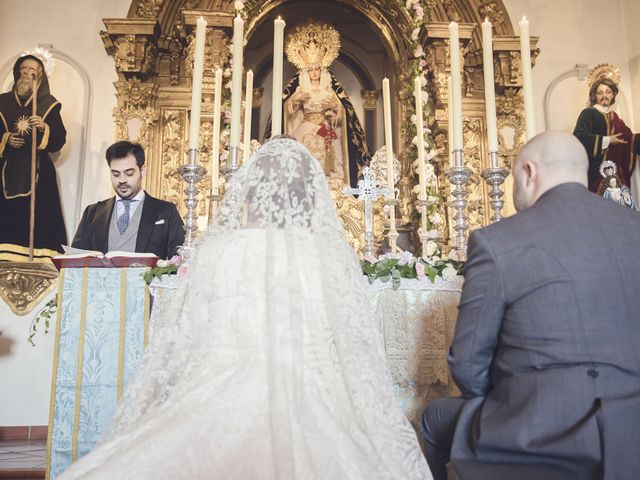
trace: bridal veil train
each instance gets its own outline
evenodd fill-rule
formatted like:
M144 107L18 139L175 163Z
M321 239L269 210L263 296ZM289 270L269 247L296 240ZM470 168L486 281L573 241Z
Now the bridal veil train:
M346 242L321 167L305 148L291 139L277 138L266 143L231 179L214 225L199 243L187 277L163 320L154 326L154 334L137 373L128 386L111 427L98 447L67 470L62 479L86 478L97 479L432 479L412 428L395 400L380 334L374 324L364 282L355 254Z

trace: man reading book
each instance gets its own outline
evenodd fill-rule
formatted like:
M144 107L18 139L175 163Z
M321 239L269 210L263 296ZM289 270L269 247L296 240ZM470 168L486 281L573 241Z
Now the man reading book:
M184 239L183 223L175 204L152 197L141 188L146 171L144 149L138 144L127 141L113 143L106 151L106 159L110 169L112 183L116 196L88 206L85 210L72 244L74 248L100 251L104 253L115 250L134 252L150 252L161 258L169 258L176 254Z

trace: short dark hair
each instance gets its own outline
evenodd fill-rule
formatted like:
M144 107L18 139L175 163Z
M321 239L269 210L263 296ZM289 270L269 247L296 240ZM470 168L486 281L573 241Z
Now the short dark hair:
M589 102L592 107L596 102L596 94L597 90L600 85L604 85L608 87L612 90L613 94L613 99L611 103L613 105L618 94L619 90L617 86L614 81L606 77L604 77L594 82L590 89L589 96Z
M125 141L120 141L113 144L106 150L105 156L108 164L110 165L112 160L126 158L129 154L133 154L136 159L136 164L140 169L145 163L145 155L144 150L140 144L131 142L124 140Z

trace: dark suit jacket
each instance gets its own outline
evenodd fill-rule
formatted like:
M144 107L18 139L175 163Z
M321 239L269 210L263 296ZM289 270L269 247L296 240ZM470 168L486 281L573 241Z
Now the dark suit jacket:
M183 221L179 214L175 204L155 198L145 192L145 197L142 207L141 217L136 242L135 252L151 252L164 259L169 258L176 254L179 246L183 243L184 237ZM85 210L73 241L72 246L77 248L107 252L109 228L113 209L115 205L115 197L88 206ZM163 223L156 223L163 220Z
M601 426L598 419L600 405L609 398L624 396L640 390L640 214L592 194L579 184L567 183L549 190L531 207L516 215L471 234L458 322L449 360L453 375L466 400L457 424L451 455L452 461L523 462L592 466L595 473L601 460ZM640 429L640 404L616 422L634 422ZM631 456L638 456L640 445L628 443L625 447ZM639 472L629 472L631 478Z

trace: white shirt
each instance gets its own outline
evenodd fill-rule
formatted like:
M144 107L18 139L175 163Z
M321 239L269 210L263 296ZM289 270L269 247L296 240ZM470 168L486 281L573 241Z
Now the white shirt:
M129 220L133 217L135 211L139 205L141 205L145 197L145 192L141 189L131 200L129 211ZM123 199L116 194L116 218L120 218L120 216L124 213L125 209L124 205L122 201Z
M611 109L610 107L605 107L598 104L594 104L593 107L605 115L608 114ZM610 143L610 136L603 136L602 146L602 150L603 150L607 149Z

